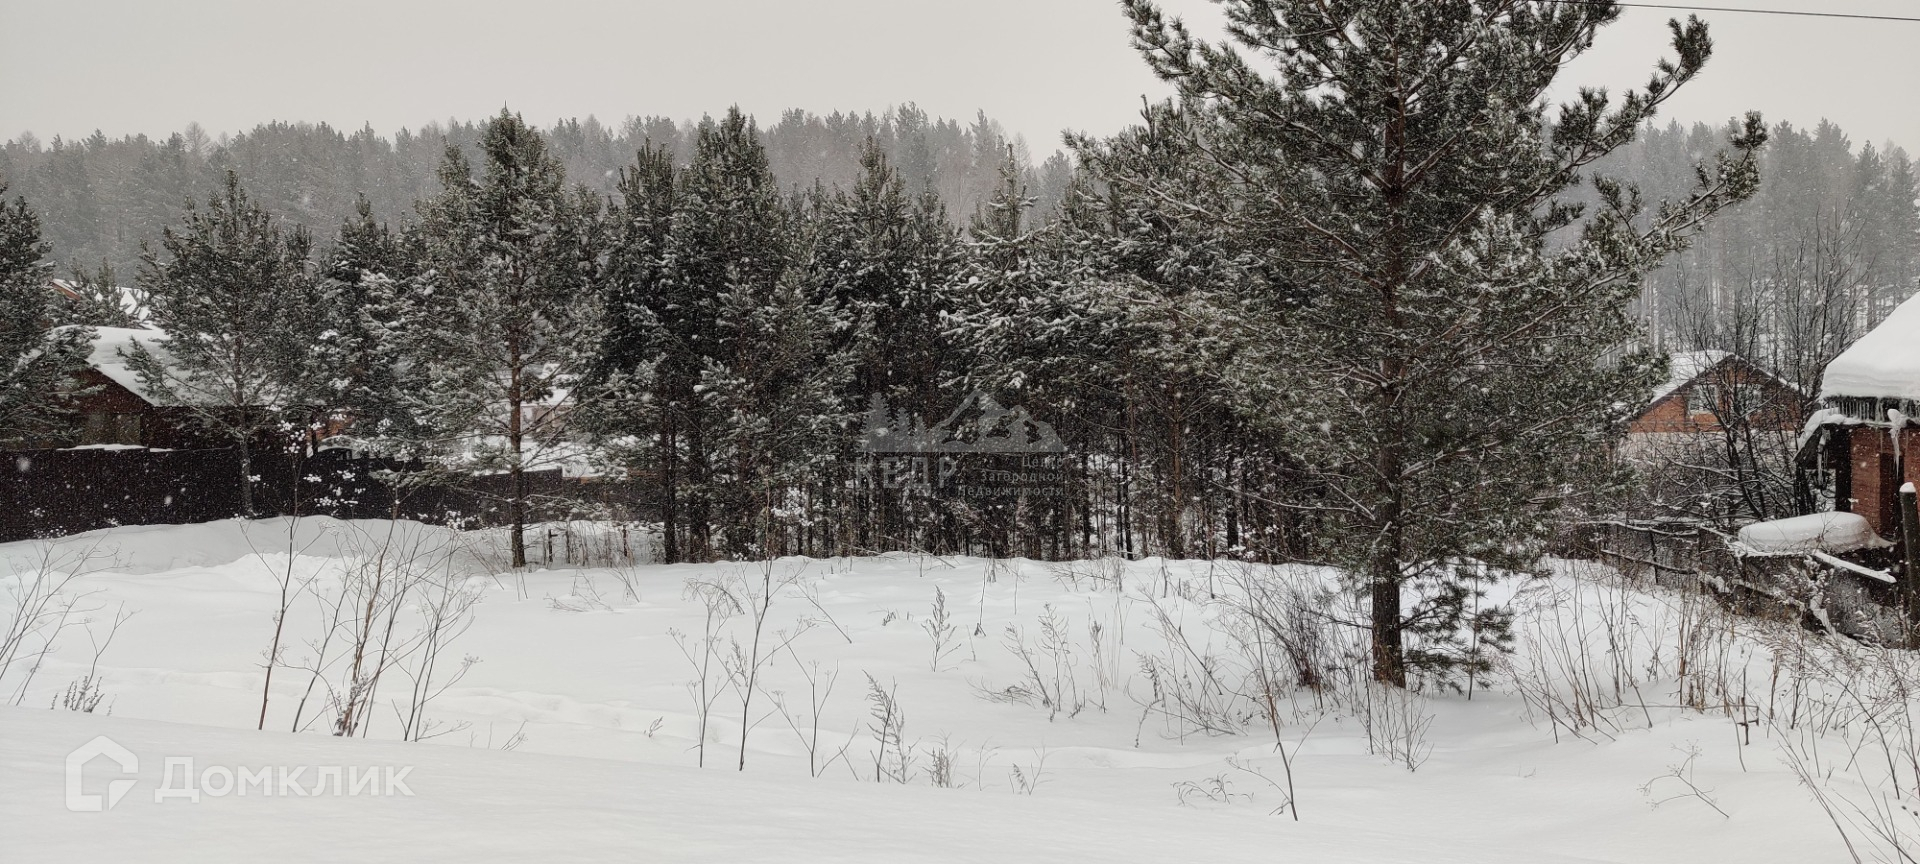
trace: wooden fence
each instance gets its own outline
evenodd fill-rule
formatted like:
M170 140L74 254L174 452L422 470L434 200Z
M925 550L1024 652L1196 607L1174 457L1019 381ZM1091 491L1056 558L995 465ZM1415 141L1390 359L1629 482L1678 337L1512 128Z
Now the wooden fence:
M1703 577L1722 579L1732 575L1738 565L1728 549L1725 535L1694 523L1661 521L1649 522L1597 521L1572 525L1556 551L1565 557L1595 560L1611 565L1625 575L1668 585L1691 584Z
M181 524L212 521L240 516L240 459L236 450L81 449L0 452L0 542L70 534L120 525ZM509 479L506 475L463 476L446 483L396 483L412 466L390 460L356 458L344 451L323 451L308 457L272 453L253 459L254 515L323 515L352 519L402 517L431 523L488 526L506 523ZM530 521L562 520L588 514L622 521L640 518L650 509L641 485L630 481L579 481L553 470L528 473Z
M1902 594L1885 573L1898 568L1893 553L1886 550L1865 550L1847 555L1849 561L1837 564L1834 556L1799 554L1762 556L1737 554L1727 541L1731 538L1710 528L1682 522L1608 522L1574 524L1560 539L1556 554L1606 563L1630 578L1647 580L1663 586L1706 593L1737 613L1764 617L1797 619L1802 626L1881 642L1903 638L1897 619Z

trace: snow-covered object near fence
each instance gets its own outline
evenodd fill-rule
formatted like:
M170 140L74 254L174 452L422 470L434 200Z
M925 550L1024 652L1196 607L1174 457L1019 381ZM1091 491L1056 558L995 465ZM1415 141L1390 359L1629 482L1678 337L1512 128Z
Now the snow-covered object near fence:
M1820 396L1824 399L1848 397L1894 398L1920 401L1920 295L1904 302L1886 319L1831 362L1824 373Z
M1816 552L1841 553L1887 545L1873 531L1866 518L1856 513L1821 513L1751 524L1741 529L1737 538L1737 551L1747 555L1766 556L1802 555Z

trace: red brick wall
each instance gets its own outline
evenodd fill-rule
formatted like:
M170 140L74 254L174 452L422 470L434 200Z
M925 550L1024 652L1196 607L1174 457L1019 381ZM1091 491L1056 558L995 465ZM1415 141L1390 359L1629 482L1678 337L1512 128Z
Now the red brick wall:
M1725 387L1729 385L1759 388L1765 406L1754 413L1753 422L1760 429L1798 431L1803 423L1799 395L1763 372L1736 360L1725 362L1654 404L1631 422L1629 433L1706 433L1722 431L1715 413L1709 412L1694 413L1688 410L1689 395L1696 387L1703 384ZM1730 405L1722 404L1721 411L1730 410Z
M1866 516L1876 533L1886 534L1885 515L1882 511L1887 480L1881 458L1891 454L1890 437L1868 427L1857 427L1849 430L1848 440L1849 462L1847 469L1851 479L1851 501L1841 503L1843 509Z
M1904 477L1894 475L1896 461L1891 433L1884 429L1857 425L1848 430L1849 471L1851 487L1851 502L1841 502L1843 508L1865 516L1876 532L1884 536L1891 536L1897 528L1897 495L1902 484L1910 481L1920 486L1920 428L1907 428L1902 432L1901 449L1904 455Z
M1700 415L1698 421L1687 409L1688 389L1684 387L1654 405L1630 424L1630 433L1657 433L1718 431L1718 426L1710 415Z

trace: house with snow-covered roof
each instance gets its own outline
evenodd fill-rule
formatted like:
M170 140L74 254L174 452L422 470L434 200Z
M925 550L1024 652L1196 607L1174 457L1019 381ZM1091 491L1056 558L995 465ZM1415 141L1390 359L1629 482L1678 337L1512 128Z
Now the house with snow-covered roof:
M1629 423L1626 437L1619 452L1624 459L1642 462L1658 461L1661 456L1712 442L1725 434L1729 426L1788 436L1801 430L1806 397L1797 387L1734 353L1718 350L1676 352L1670 356L1669 376Z
M76 373L80 394L71 405L79 416L73 446L115 446L178 449L212 445L194 428L184 407L168 404L151 391L129 365L125 356L140 344L164 364L168 358L161 345L166 335L160 330L98 326L86 367Z
M1885 320L1833 360L1825 369L1820 388L1821 409L1809 420L1801 437L1800 463L1822 487L1831 490L1835 511L1861 514L1879 537L1893 537L1898 531L1898 493L1904 483L1920 481L1920 433L1913 421L1920 413L1920 295L1905 301Z

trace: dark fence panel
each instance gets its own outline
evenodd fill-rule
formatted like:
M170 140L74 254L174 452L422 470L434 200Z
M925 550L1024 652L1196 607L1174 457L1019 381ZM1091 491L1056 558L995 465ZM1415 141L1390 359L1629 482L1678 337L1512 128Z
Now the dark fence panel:
M184 524L231 518L240 514L240 459L237 450L128 450L41 450L0 453L0 489L0 542L63 535L121 525ZM356 458L346 451L330 450L307 456L270 452L254 456L254 497L255 515L324 515L347 519L400 518L473 527L506 524L511 480L506 474L463 476L451 482L421 483L411 465L391 460ZM579 481L553 470L528 472L529 522L588 516L621 520L641 519L649 509L640 485L631 481Z
M239 459L229 450L43 450L0 453L0 466L11 468L0 483L0 542L65 534L127 524L169 524L202 522L231 517L239 510Z

